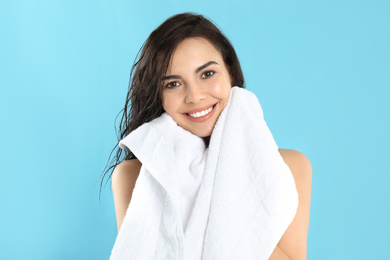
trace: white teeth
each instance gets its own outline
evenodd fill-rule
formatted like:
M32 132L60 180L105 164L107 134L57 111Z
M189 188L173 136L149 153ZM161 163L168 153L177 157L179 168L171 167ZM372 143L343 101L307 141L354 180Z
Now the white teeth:
M188 115L195 118L207 115L213 108L213 106L211 107L210 108L203 111L189 114Z

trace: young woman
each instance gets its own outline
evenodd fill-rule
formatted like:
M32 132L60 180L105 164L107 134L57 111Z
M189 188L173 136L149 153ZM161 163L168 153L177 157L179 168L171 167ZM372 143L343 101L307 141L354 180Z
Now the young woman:
M233 86L244 88L244 80L239 61L233 47L223 34L208 20L199 14L183 13L170 18L153 31L142 48L138 61L134 64L131 75L131 80L119 131L121 140L146 123L151 122L166 114L170 116L178 126L203 140L206 151L213 136L213 132L220 116L229 102ZM268 259L306 259L307 238L309 221L312 166L305 155L297 151L289 149L278 149L280 154L293 176L298 194L298 206L291 222L276 245ZM117 222L119 232L126 214L133 214L129 207L138 178L143 165L142 161L128 148L117 150L116 160L109 169L114 169L111 175ZM183 210L182 219L187 224L190 213ZM235 154L241 151L230 151ZM165 156L162 152L161 157Z

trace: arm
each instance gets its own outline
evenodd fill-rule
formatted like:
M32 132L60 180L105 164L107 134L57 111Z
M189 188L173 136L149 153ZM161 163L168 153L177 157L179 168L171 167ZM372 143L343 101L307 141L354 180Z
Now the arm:
M114 170L112 176L112 186L116 215L118 232L121 226L130 202L133 190L140 171L141 165L140 161L136 159L131 160L126 160L117 165Z
M289 167L293 175L295 181L298 194L298 207L297 212L293 220L285 232L269 259L274 260L282 259L299 260L306 259L308 229L309 225L310 209L311 186L312 174L312 168L309 159L303 154L297 151L289 149L279 149L280 154L285 162Z

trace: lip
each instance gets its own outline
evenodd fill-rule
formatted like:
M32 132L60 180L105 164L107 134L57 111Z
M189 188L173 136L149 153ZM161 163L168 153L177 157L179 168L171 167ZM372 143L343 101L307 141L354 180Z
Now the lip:
M200 108L187 111L182 114L189 114L203 111L217 104L217 103L209 105L208 105Z
M217 103L210 105L197 109L191 110L184 113L183 114L186 118L193 122L200 123L207 121L210 117L212 117L215 112L218 105L218 101ZM188 116L187 114L189 114L203 111L213 106L215 107L207 114L207 115L195 118L193 117Z

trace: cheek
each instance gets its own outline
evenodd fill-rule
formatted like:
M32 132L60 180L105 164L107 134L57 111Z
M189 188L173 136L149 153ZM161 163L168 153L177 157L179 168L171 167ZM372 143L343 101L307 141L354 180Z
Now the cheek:
M230 82L226 81L222 81L220 82L217 83L219 84L215 84L213 89L214 95L222 99L230 98L229 97L231 88Z
M221 98L223 101L223 102L225 106L228 102L230 94L231 87L229 86L228 88L224 88L223 93L221 93Z
M167 96L163 94L162 101L162 105L164 110L167 111L169 102Z
M174 112L177 106L176 105L175 99L170 95L165 95L163 94L162 102L163 108L168 114L172 115Z

